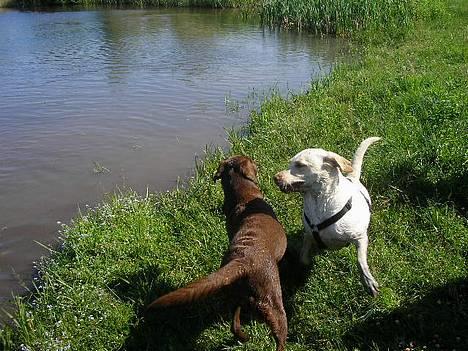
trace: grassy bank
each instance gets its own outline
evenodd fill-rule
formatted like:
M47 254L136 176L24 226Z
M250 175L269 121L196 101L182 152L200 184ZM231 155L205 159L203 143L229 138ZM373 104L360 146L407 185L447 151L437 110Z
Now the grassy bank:
M297 250L301 239L301 202L299 197L281 193L272 182L272 174L286 167L288 159L302 148L320 146L350 157L361 140L374 134L383 137L383 141L370 149L364 162L363 177L374 202L370 232L369 265L381 287L381 295L375 299L366 296L359 279L355 249L351 247L317 257L310 272L297 269L282 276L284 297L289 323L288 350L386 349L467 349L468 311L467 237L468 149L466 26L467 10L464 1L446 1L448 8L439 7L438 15L417 22L405 39L383 45L369 45L360 62L338 68L328 79L312 85L308 93L288 100L273 98L264 104L260 113L254 114L245 131L230 134L231 154L248 154L259 163L261 187L287 230L290 250ZM229 330L230 314L221 295L191 306L161 311L145 319L139 317L142 307L154 298L218 268L227 241L221 207L223 197L220 185L212 182L211 177L220 159L227 156L218 151L209 153L205 162L198 165L196 175L187 185L168 193L144 196L132 194L116 197L78 218L64 230L65 241L61 249L43 262L35 293L32 298L19 298L14 330L7 327L0 332L0 340L6 350L57 350L274 350L274 342L263 324L252 321L245 327L252 339L244 345L235 344Z

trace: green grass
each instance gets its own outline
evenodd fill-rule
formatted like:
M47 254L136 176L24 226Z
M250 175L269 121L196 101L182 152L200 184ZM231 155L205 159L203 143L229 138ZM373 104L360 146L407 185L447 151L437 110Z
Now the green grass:
M129 194L113 197L99 207L76 218L63 232L65 240L62 248L42 261L33 297L17 297L18 310L13 328L5 327L0 333L4 350L18 350L21 345L34 350L274 350L274 342L264 324L248 320L246 328L252 339L243 346L234 342L229 330L230 312L220 295L194 305L160 311L146 318L141 317L141 309L155 297L185 284L218 268L227 243L221 206L223 198L220 185L212 182L211 177L220 159L231 154L248 154L259 163L261 187L287 231L290 250L296 251L301 241L301 201L298 196L281 193L272 182L272 175L287 166L287 160L302 148L320 146L350 158L362 138L377 135L384 140L370 148L364 162L363 181L369 189L374 205L370 230L369 265L381 287L381 294L375 300L366 295L360 283L355 249L351 247L317 256L309 273L298 269L282 276L285 303L289 325L288 350L402 350L413 345L415 349L467 349L468 311L467 237L468 175L467 57L466 46L468 10L464 1L446 1L447 9L440 5L439 15L419 20L405 38L367 46L359 62L337 68L329 78L311 85L309 92L286 100L276 96L264 103L259 113L254 113L243 131L230 133L231 149L227 154L214 150L207 153L206 160L196 166L196 175L184 185L167 193L144 196Z
M320 33L342 33L365 29L381 29L385 28L390 32L399 31L410 24L414 19L416 7L419 2L414 0L381 0L377 1L367 0L275 0L264 2L261 13L264 22L282 26L305 28Z

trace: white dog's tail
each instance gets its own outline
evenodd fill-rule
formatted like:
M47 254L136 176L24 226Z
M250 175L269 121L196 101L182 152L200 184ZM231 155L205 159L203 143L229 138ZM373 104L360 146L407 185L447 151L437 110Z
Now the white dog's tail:
M348 174L348 177L358 180L360 179L361 171L364 155L367 150L369 146L378 141L382 139L379 137L370 137L361 142L355 153L352 162L353 173Z

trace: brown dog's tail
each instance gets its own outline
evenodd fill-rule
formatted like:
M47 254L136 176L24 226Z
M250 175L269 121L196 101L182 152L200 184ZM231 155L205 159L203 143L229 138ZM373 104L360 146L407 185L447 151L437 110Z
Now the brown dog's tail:
M164 307L189 303L204 298L229 285L246 275L245 265L238 260L232 260L217 271L186 286L162 296L157 299L148 305L147 309L159 308Z

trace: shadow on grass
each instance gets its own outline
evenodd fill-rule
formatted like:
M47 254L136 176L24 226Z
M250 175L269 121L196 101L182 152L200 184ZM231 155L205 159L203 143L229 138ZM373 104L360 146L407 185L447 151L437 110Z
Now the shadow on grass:
M408 348L435 350L468 350L468 279L462 279L435 289L415 303L407 305L388 314L377 316L356 326L345 335L344 341L347 348L365 350L373 349L388 350L402 350Z
M300 261L300 254L299 254L302 243L302 230L288 236L288 245L285 254L279 264L280 277L282 286L283 296L286 311L289 317L290 306L288 306L288 300L292 300L297 290L303 287L306 283L313 267L313 265L306 267Z
M159 280L160 273L156 267L150 267L131 276L126 277L112 284L112 289L120 298L133 304L138 309L137 313L138 317L131 328L129 335L122 350L196 350L196 340L203 331L214 324L226 321L231 323L234 304L229 300L228 288L200 302L181 306L161 309L145 313L144 307L157 297L176 289ZM284 295L285 308L290 319L293 309L288 304L297 289L304 285L310 272L302 266L297 259L297 252L288 250L279 265ZM225 335L219 342L219 350L237 343L232 334L228 332L219 335ZM243 326L247 324L257 317L254 312L243 309L241 317ZM288 247L294 247L296 243L291 245L288 241Z
M146 312L145 307L157 297L176 289L176 287L168 285L161 277L160 272L156 267L148 267L132 275L123 278L111 285L113 290L119 298L134 305L136 317L122 350L189 350L194 349L195 341L200 333L214 323L228 316L228 312L221 303L222 292L202 302L150 311Z
M296 305L295 296L297 292L305 286L311 274L313 274L315 256L312 260L312 264L309 266L304 266L300 261L300 250L302 246L302 241L303 231L300 230L288 237L288 248L279 266L283 295L283 300L288 320L289 321L293 319L296 311ZM288 330L288 342L298 342L298 335L291 330ZM308 336L311 340L315 340L320 336L315 332L311 331ZM316 252L316 256L320 253Z
M452 203L457 212L464 217L468 217L468 171L461 174L452 176L435 182L431 182L427 173L415 169L413 165L409 164L403 164L396 168L390 173L384 176L380 184L393 184L401 193L400 199L406 202L408 201L417 206L427 207L429 201L433 201L439 203Z

